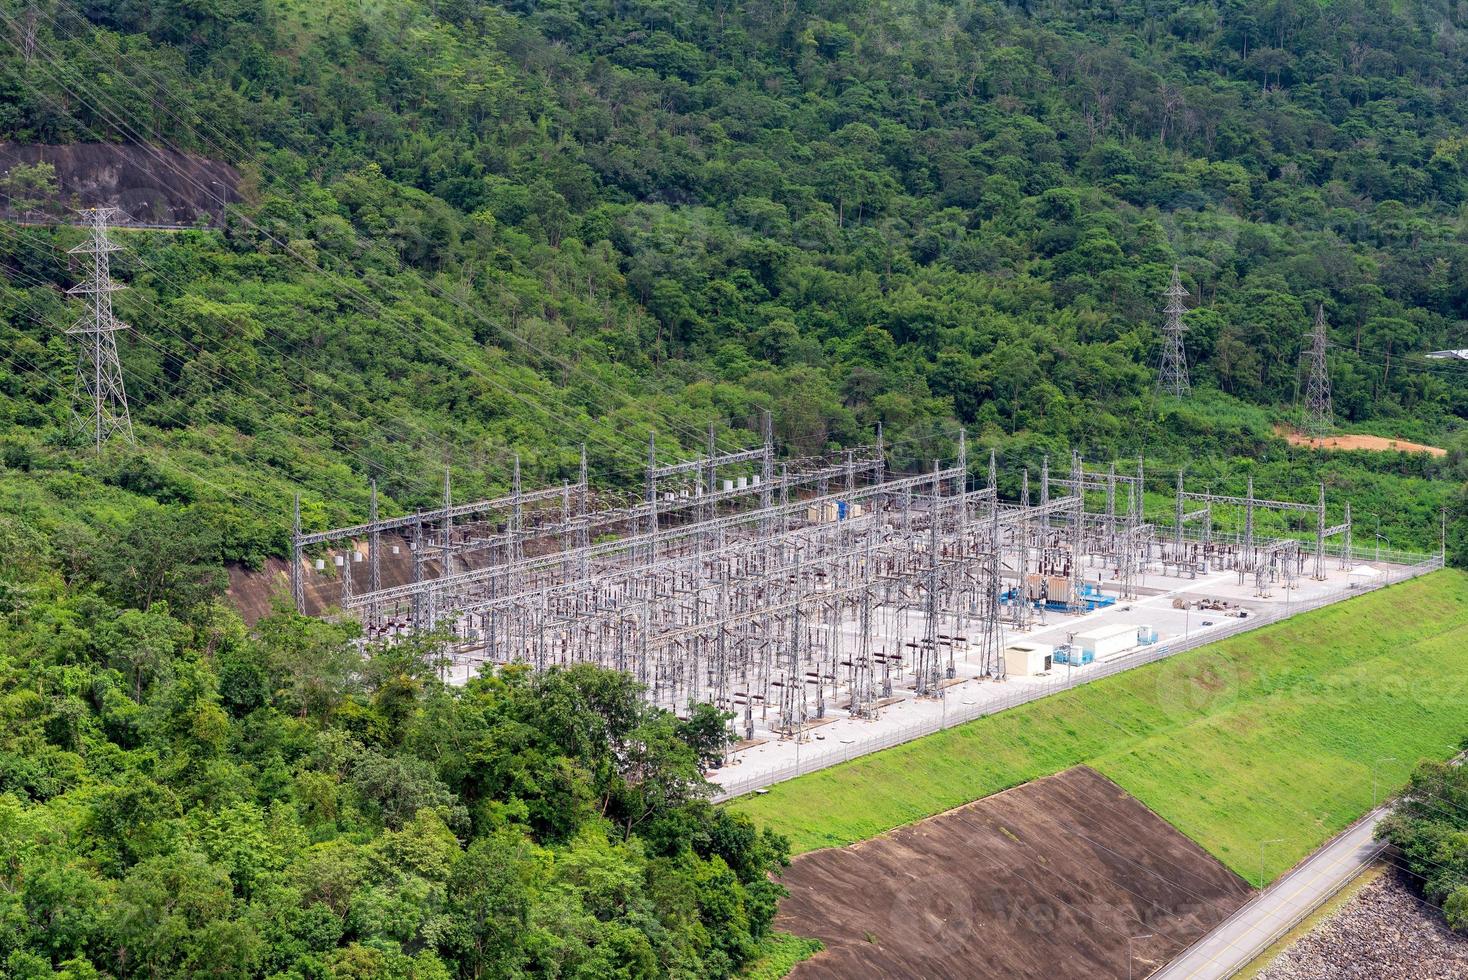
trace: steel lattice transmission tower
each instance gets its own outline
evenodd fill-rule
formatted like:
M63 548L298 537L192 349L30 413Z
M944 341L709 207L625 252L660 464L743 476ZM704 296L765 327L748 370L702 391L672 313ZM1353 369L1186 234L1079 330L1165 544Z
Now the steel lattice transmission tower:
M1323 305L1318 306L1311 337L1310 365L1303 419L1305 429L1311 434L1318 435L1330 430L1333 425L1333 406L1327 361L1328 337Z
M1182 302L1187 293L1180 281L1177 265L1173 269L1170 282L1163 294L1167 301L1164 309L1166 321L1163 327L1163 348L1157 383L1158 391L1180 397L1190 393L1190 383L1183 337L1187 329L1182 320L1186 308Z
M125 288L110 278L109 255L121 249L107 234L108 223L120 212L114 208L94 208L79 212L90 228L91 239L69 250L71 254L90 256L90 266L85 279L69 289L68 294L86 296L88 311L65 332L78 339L77 375L74 391L75 422L78 430L93 439L96 452L100 453L103 443L117 433L131 444L134 440L115 336L117 331L129 328L113 314L111 294Z

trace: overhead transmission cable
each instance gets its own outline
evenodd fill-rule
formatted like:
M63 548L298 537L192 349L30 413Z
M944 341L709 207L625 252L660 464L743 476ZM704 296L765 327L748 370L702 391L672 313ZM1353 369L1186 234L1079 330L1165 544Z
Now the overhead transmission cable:
M569 423L565 418L555 414L549 409L496 381L480 374L480 378L521 402L525 403L530 408L545 416L547 422L554 427L566 428ZM596 442L608 448L611 454L637 465L642 465L644 461L642 454L610 442L595 435L590 428L580 428L591 442ZM85 131L92 136L98 135L84 126ZM186 289L179 289L182 293L186 293ZM0 19L3 19L3 13L0 13ZM386 312L386 308L378 307L382 310Z
M1443 378L1463 379L1465 375L1461 368L1447 364L1439 364L1428 361L1422 351L1390 351L1369 347L1358 347L1352 344L1329 340L1328 345L1331 350L1347 355L1351 355L1364 362L1383 366L1389 358L1393 367Z
M435 283L421 276L409 266L404 266L403 273L418 282L434 295L448 302L541 357L560 365L570 372L579 372L581 376L614 397L632 405L636 404L630 395L613 388L581 369L536 345L504 324L489 320L481 311L466 303L451 291L443 290ZM104 97L99 96L87 100L102 111L119 131L126 131L145 150L149 142L141 139L139 134L111 111L114 106ZM315 272L325 273L318 265L262 228L246 215L239 214L243 221ZM196 180L167 157L158 156L159 161L225 208L229 202L216 191ZM166 112L181 125L198 135L190 124L150 92L144 92L125 75L118 77L142 96L150 100L156 109ZM51 74L68 92L73 90L62 80L60 63L50 55L48 46L41 42L37 47L43 59L55 69ZM706 435L674 419L665 418L670 428L684 433L696 445L701 444ZM357 244L367 244L369 252L379 254L396 262L398 258L391 250L355 232ZM249 153L228 135L214 129L219 139L213 145L230 144L243 159L252 159L257 155ZM169 89L169 83L155 72L137 64L125 54L118 52L119 57L137 69L153 76L159 89ZM150 142L181 153L176 145L156 134ZM96 27L75 11L66 11L94 32ZM262 172L278 177L268 166L261 163ZM302 146L290 146L298 152L308 153ZM58 12L65 9L65 3L57 5ZM11 19L1 10L0 18Z
M294 422L308 431L303 432L285 428L261 418L256 419L256 423L288 437L317 436L325 439L337 450L358 460L367 472L381 472L389 464L364 455L305 415L295 415ZM168 356L176 356L177 352L154 341L148 331L156 328L177 339L198 355L205 351L183 333L168 326L169 320L182 323L182 316L154 302L143 291L134 291L139 301L148 305L156 315L148 320L148 330L134 332L138 339ZM250 391L259 396L267 406L276 396L230 371L220 361L200 361L194 362L237 389ZM414 468L405 464L401 467L402 485L437 492L439 485L420 476ZM10 235L21 247L43 248L52 247L45 243L24 241L26 235L0 222L0 234ZM10 278L29 280L28 288L57 289L57 285L12 271ZM345 405L337 406L342 414L349 416L366 425L379 426L379 422L363 417ZM311 394L310 389L303 383L283 375L284 380L305 394ZM175 392L167 392L173 398L181 397ZM152 269L139 257L141 266Z
M542 355L563 365L569 370L576 371L575 367L536 347L528 341L516 335L502 324L498 324L487 320L482 313L466 305L455 296L435 290L432 284L423 279L414 271L408 268L408 273L436 293L441 296L493 328L504 332L531 348ZM322 271L307 259L297 253L286 244L264 230L246 216L241 215L244 221L281 247L285 251L301 261L315 271ZM621 398L631 403L631 397L606 385L598 379L588 376L591 381L599 386L615 397ZM218 194L194 180L185 173L179 173L183 178L192 182L204 193L212 196L222 204L228 204ZM69 91L73 91L60 76L59 71L59 64L43 50L43 55L49 64L58 69L58 71L52 73L53 77ZM142 93L154 102L155 107L167 112L186 127L188 123L181 119L165 105L158 102L156 98L150 94ZM242 156L251 156L238 143L225 134L220 133L222 140L231 144ZM635 460L641 464L643 458L640 453L618 449L620 454L624 459ZM112 120L114 126L126 131L137 140L138 134L125 124L120 122L114 114ZM681 426L682 430L694 440L696 444L703 439L704 434L695 432L687 426ZM393 253L382 246L371 242L371 247L378 252L389 258L394 258ZM72 11L72 16L83 23L90 30L93 26L78 14ZM177 147L165 140L158 139L158 143L177 152ZM910 440L898 439L888 445L896 446L904 444ZM161 87L167 87L167 82L159 77L156 73L152 73L159 81ZM108 105L107 99L97 99L97 103L104 106ZM596 441L601 442L605 445L612 445L604 440L592 438ZM171 165L171 161L164 159L160 161L167 165ZM359 236L357 241L368 241ZM126 55L119 53L120 57L127 59ZM4 17L4 13L0 11L0 17ZM681 428L675 424L673 428ZM137 87L133 86L134 90L138 91ZM88 128L89 132L96 133ZM173 169L177 170L176 164ZM150 69L143 69L151 72Z
M159 446L140 446L130 447L129 451L149 459L163 468L172 470L204 486L233 501L269 525L288 528L289 520L275 508L264 505L216 483L211 479L173 458ZM26 370L51 382L60 388L64 388L59 379L44 366L16 351L0 358L0 364L20 365ZM161 411L162 417L181 422L177 417ZM252 464L251 460L241 460L247 465ZM141 387L152 388L145 381Z
M471 365L461 364L481 380L499 389L534 410L543 412L553 425L564 428L568 423L565 419L554 415L549 409L541 407L532 399L503 383L480 372ZM640 464L644 461L641 454L596 435L590 428L582 428L588 439L606 446L613 454ZM241 215L242 220L281 247L283 251L306 263L308 268L323 275L327 275L326 271L301 256L299 252L261 228L247 216ZM357 290L359 296L368 304L376 307L382 315L396 320L409 330L413 329L410 321ZM125 124L113 118L113 124L121 131L138 141L138 134ZM72 95L82 99L83 94L73 89L63 80L58 72L53 72L53 77ZM55 68L57 63L42 49L42 58ZM87 133L95 138L99 135L88 126L78 123ZM171 166L170 161L160 155L154 154L164 166ZM436 351L446 358L454 357L447 351L439 347ZM193 181L202 193L213 194L209 189ZM0 20L7 19L4 13L0 10ZM193 180L185 174L180 174L187 180ZM356 290L349 285L347 289ZM144 150L149 148L143 143Z
M295 420L306 432L285 428L264 419L256 419L257 424L286 436L318 436L325 439L338 450L358 460L369 472L381 470L387 464L364 455L348 445L305 415L297 415ZM135 293L142 302L149 304L157 316L149 321L149 329L156 327L174 337L197 353L203 353L203 349L178 330L170 329L166 324L171 320L182 322L182 317L150 300L145 293L139 291ZM199 361L198 364L224 381L232 382L237 389L253 391L268 403L276 396L229 372L223 365ZM408 475L402 485L438 492L438 485L427 481L405 466L402 471ZM176 356L177 352L152 340L147 331L138 331L137 338L168 356ZM54 284L12 271L11 279L23 278L29 280L30 288L56 288ZM367 419L343 406L343 412L368 425L379 425L375 421ZM18 239L24 234L0 224L0 232ZM310 391L303 384L285 379L308 395ZM36 243L32 247L50 247L43 243ZM166 392L170 397L181 397L175 392Z
M191 295L185 287L165 272L149 263L140 253L132 252L133 256L141 267L147 270L160 280L169 284L181 295ZM160 317L182 323L184 322L182 316L154 302L142 290L135 292L141 302L148 303ZM365 424L379 426L380 422L366 418L345 405L341 405L341 412ZM293 386L304 394L311 395L313 390L300 381L283 374L281 379ZM203 348L178 331L167 331L198 353L204 353ZM249 382L230 373L226 367L210 367L220 377L233 376L241 386L249 386ZM5 228L4 223L0 223L0 227L23 245L27 236L18 230ZM561 417L550 415L548 409L538 408L546 416L547 420L558 424L564 421ZM375 468L383 464L376 461L366 459L355 453L359 459ZM284 354L267 343L265 347L279 354L282 360L289 360ZM435 434L419 427L419 431L433 440ZM641 462L643 458L640 454L634 457L629 454L623 456ZM316 429L321 434L336 441L328 432ZM256 387L257 393L269 397L274 397ZM55 247L40 243L35 243L32 247ZM457 448L452 444L444 443L442 447L450 449ZM501 451L500 458L503 463L506 454ZM343 450L351 452L348 447L342 446ZM37 285L51 285L38 282ZM457 449L464 451L462 445ZM170 355L176 353L169 350ZM426 487L431 485L422 483ZM414 482L408 479L407 483Z

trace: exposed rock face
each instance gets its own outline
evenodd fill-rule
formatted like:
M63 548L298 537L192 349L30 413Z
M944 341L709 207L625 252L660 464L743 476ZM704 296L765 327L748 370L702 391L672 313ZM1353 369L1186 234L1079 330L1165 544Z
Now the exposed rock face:
M1297 941L1259 975L1258 980L1457 980L1468 976L1468 939L1449 930L1440 915L1417 899L1399 873L1391 871L1364 888L1332 916Z
M227 164L157 147L98 143L55 145L0 143L0 174L6 173L14 164L44 162L55 166L59 196L44 209L49 216L60 216L70 207L114 206L123 210L134 223L193 225L201 215L216 224L222 213L221 198L231 203L238 200L239 173Z

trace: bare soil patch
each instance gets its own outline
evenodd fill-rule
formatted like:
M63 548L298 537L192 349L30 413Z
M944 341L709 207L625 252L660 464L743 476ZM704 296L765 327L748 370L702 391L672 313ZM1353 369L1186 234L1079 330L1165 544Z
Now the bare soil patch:
M272 596L279 593L289 596L289 560L269 557L261 569L256 570L234 565L228 568L229 584L225 596L248 624L252 624L270 612ZM341 548L330 553L322 552L325 567L318 572L311 557L303 558L302 571L306 612L311 615L320 615L341 603L343 596L342 573L333 558L339 554L346 558L347 549ZM412 581L412 555L406 538L385 534L381 536L383 552L380 558L380 582L384 588L405 585ZM370 584L370 566L365 543L358 543L356 550L363 559L352 563L353 593L365 592ZM439 562L435 559L425 562L425 577L439 575ZM469 567L476 567L480 562L470 562Z
M782 878L791 895L781 903L778 929L821 939L828 948L790 974L798 980L880 977L941 978L999 977L1091 980L1127 976L1130 942L1135 977L1145 977L1242 905L1251 893L1248 884L1111 781L1088 767L1076 767L849 847L812 852L796 859Z
M1351 434L1321 437L1311 437L1283 427L1276 427L1276 433L1292 444L1319 449L1353 451L1388 451L1430 454L1434 456L1446 456L1446 449L1398 439L1362 434Z

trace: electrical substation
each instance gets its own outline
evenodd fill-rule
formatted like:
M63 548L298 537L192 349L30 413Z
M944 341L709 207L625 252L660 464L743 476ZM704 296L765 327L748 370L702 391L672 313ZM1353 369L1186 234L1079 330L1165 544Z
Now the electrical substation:
M325 530L303 529L299 496L295 501L288 568L292 597L299 612L359 620L363 645L424 633L446 638L443 680L462 684L482 669L520 663L535 670L588 662L628 673L652 702L681 714L701 702L728 712L732 749L725 762L777 774L807 739L857 746L854 753L922 734L924 724L978 714L1139 662L1147 648L1161 655L1259 614L1275 617L1442 564L1442 556L1397 555L1353 549L1350 504L1332 510L1322 484L1303 502L1259 498L1250 477L1241 496L1191 485L1184 470L1150 471L1142 459L1088 466L1078 453L1009 474L1010 499L1000 499L998 459L989 451L986 475L960 433L955 457L917 472L892 472L879 428L876 443L821 457L779 458L768 413L750 448L720 452L712 427L701 457L664 464L650 434L643 486L624 494L591 487L584 446L576 482L525 490L516 458L508 495L458 503L446 469L440 508L383 518L373 483L365 524ZM114 434L133 441L115 334L127 327L112 314L109 255L119 248L106 234L115 209L83 210L91 238L70 251L90 257L88 275L69 291L88 298L88 312L67 332L78 337L76 424L98 454ZM1167 288L1158 394L1180 399L1190 392L1185 345L1185 292L1175 267ZM1324 312L1318 309L1312 333L1307 429L1326 432L1332 421ZM712 777L731 793L728 764Z
M733 739L742 748L801 741L832 721L879 722L888 710L936 705L957 685L1002 689L1057 672L1086 672L1125 652L1255 614L1262 604L1290 604L1375 573L1352 547L1349 505L1333 511L1322 484L1303 502L1259 498L1250 480L1243 496L1192 487L1183 473L1150 474L1143 460L1092 466L1078 456L1020 472L1018 500L1000 499L995 456L973 467L963 438L956 457L916 473L891 473L881 442L823 458L778 459L766 416L761 446L662 465L650 441L644 488L626 499L590 487L584 457L577 482L525 491L516 468L510 495L456 504L446 474L442 508L389 518L377 517L375 488L368 523L323 531L302 530L297 502L290 584L300 610L359 619L366 642L435 630L451 637L444 676L459 684L487 665L523 663L535 669L589 662L627 672L644 686L649 700L680 713L703 701L730 712Z

